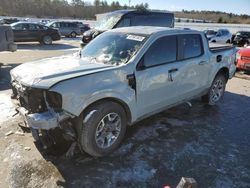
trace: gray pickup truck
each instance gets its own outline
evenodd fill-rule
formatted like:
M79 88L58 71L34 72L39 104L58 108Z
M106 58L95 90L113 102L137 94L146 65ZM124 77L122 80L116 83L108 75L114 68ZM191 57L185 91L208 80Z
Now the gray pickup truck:
M203 101L210 105L218 104L223 95L228 79L232 78L235 72L235 57L236 49L232 47L209 48L207 40L204 33L192 30L173 29L160 27L139 27L120 28L108 31L98 36L80 51L79 56L67 56L48 59L22 64L11 71L13 93L12 97L16 102L18 110L33 133L34 139L39 139L44 132L51 132L56 129L62 130L64 134L71 135L78 143L81 149L93 156L103 156L108 154L118 147L124 136L127 127L146 117L150 116L163 110L201 96Z

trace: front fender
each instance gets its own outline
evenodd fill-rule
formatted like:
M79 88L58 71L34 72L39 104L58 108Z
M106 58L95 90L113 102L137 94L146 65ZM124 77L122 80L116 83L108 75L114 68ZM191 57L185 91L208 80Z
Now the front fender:
M64 81L52 87L50 90L61 94L62 98L62 109L78 117L84 109L95 102L102 99L109 98L117 99L128 106L131 113L131 121L133 122L136 117L136 111L135 104L136 106L135 96L135 92L128 84L126 77L127 74L126 71L120 70L114 71L107 71L100 73L93 74Z

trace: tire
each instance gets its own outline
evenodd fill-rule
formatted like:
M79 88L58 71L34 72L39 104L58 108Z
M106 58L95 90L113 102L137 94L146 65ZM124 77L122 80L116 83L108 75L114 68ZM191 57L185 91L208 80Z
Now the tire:
M77 34L76 32L71 32L70 37L75 38L76 38Z
M211 106L216 105L222 98L224 94L225 90L225 88L227 80L223 74L218 74L213 81L213 82L207 94L203 96L202 97L202 101Z
M43 35L42 42L40 43L47 45L48 45L52 44L52 40L53 41L51 37L49 35L45 35L44 37Z
M231 43L230 40L227 40L226 43L229 44Z
M215 43L217 42L214 40L210 42Z
M99 157L107 155L113 151L118 147L122 140L126 132L127 120L125 111L122 106L114 102L108 101L106 102L98 103L89 108L86 113L85 113L79 117L80 121L77 125L76 129L78 136L78 143L81 150L95 157Z

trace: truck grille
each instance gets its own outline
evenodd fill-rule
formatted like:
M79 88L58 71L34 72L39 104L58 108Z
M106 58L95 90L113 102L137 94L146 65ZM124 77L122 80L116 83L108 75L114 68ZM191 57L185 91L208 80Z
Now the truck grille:
M246 56L242 56L241 58L242 60L246 60L250 61L250 57Z
M47 109L43 94L43 90L41 89L32 88L23 86L19 84L16 82L12 82L12 92L13 90L12 98L14 98L18 100L20 106L25 108L26 109L31 113L38 113L45 112Z

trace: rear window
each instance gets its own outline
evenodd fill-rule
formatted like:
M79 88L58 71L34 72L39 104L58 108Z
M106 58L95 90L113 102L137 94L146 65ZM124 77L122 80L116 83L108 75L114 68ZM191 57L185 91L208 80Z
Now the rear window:
M140 15L134 16L131 20L131 26L154 26L169 27L173 27L173 16L170 14L151 14L147 15Z
M229 31L225 30L221 30L222 35L228 35L229 33Z
M179 35L178 38L178 46L180 50L181 48L181 53L180 55L181 59L187 59L197 57L203 54L203 49L202 45L201 36L198 34L190 34L186 35Z

